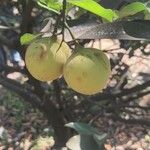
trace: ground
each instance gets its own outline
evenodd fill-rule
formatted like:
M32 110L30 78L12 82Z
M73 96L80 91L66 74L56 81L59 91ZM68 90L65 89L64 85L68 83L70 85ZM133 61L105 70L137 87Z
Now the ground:
M8 149L9 150L15 150L20 149L27 150L32 145L36 144L36 140L41 136L45 137L46 136L50 137L53 135L53 130L48 124L48 122L40 112L26 103L19 97L15 94L9 91L2 87L0 87L0 150ZM150 127L142 125L131 124L129 125L120 122L116 122L112 120L108 117L101 117L97 122L100 131L107 132L109 131L109 136L105 144L105 149L108 150L150 150ZM149 76L146 76L150 72L149 56L142 58L139 50L136 50L135 53L136 56L130 58L127 52L122 49L118 49L118 51L113 51L109 56L117 57L115 53L118 52L127 54L122 58L122 62L123 62L130 66L128 73L128 82L127 86L131 87L136 83L141 84L143 80L149 80ZM114 48L114 49L119 47L119 44L117 40L112 41L108 40L104 40L100 45L99 41L94 41L93 47L97 47L99 46L103 49L109 49L109 47ZM150 103L150 95L146 95L148 96L142 97L139 101L140 106L148 106ZM9 74L9 78L21 78L19 73ZM41 150L47 150L47 147L46 147ZM144 73L145 75L141 74L139 77L139 73ZM148 51L150 50L150 47L147 47ZM86 46L91 46L90 43ZM149 119L149 116L145 116ZM49 139L51 142L51 138Z
M49 126L47 121L42 114L35 109L30 106L22 101L20 101L21 98L17 96L13 93L5 89L1 88L0 105L0 150L6 149L5 148L5 146L9 145L7 149L10 150L14 150L18 149L16 148L11 147L12 143L17 146L25 148L22 150L27 150L30 145L40 136L48 136L53 135L53 131L50 126ZM106 118L100 118L98 122L100 127L100 130L105 132L111 131L108 139L106 142L105 146L106 150L150 150L150 128L146 127L147 126L131 125L127 125L123 123L111 121L113 120Z

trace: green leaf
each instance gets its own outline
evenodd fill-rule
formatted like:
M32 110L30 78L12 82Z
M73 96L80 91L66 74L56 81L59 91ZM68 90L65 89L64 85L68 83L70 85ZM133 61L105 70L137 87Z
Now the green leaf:
M138 20L133 22L129 21L124 24L123 25L125 32L129 35L133 37L140 38L144 38L148 40L150 39L150 21L148 20Z
M129 16L134 15L142 11L147 10L147 8L143 3L139 2L134 2L130 4L129 4L121 9L119 12L119 18L121 18Z
M115 13L116 12L110 9L106 9L96 2L92 0L67 0L67 2L73 5L80 7L93 13L109 21L113 21L114 18L117 18L117 14ZM42 7L51 11L56 12L54 13L60 14L60 10L62 9L62 0L38 0L38 4ZM67 4L67 9L69 6L69 4Z
M29 44L31 42L39 36L42 34L39 34L35 35L28 33L26 33L20 37L20 41L21 45Z
M69 127L74 129L80 134L91 135L95 134L99 134L98 130L92 127L88 124L77 122L72 122L67 124L64 126Z
M76 122L71 122L73 123L69 123L64 126L66 126L74 129L80 134L75 136L74 136L68 140L68 142L66 144L67 147L72 150L97 150L104 149L104 143L107 137L107 134L100 134L97 129L96 129L92 127L88 124Z
M62 9L62 0L38 0L38 4L42 7L49 10L54 12L58 14L60 14L60 10Z
M82 8L91 12L109 21L113 21L113 19L117 17L116 13L114 13L116 12L110 9L106 9L96 2L92 0L67 0L67 2Z
M104 143L107 137L107 134L101 134L103 135L98 134L94 134L93 137L97 144L98 144L99 148L102 148L104 145Z

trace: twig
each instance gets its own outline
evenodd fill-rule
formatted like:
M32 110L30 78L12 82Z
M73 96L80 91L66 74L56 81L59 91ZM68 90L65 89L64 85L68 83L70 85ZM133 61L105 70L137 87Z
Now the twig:
M58 29L58 25L61 19L61 15L59 15L56 20L55 27L54 28L53 35L55 35L56 34Z
M127 103L134 100L144 96L150 94L150 90L143 92L139 93L141 92L137 93L137 95L136 96L132 96L132 99L131 97L127 99L122 101L122 103Z
M18 27L8 26L4 26L0 25L0 29L4 30L8 30L12 29L12 30L20 28Z
M62 32L63 38L62 38L64 41L64 32L66 19L66 7L67 3L66 5L66 0L63 0L63 4L62 15L63 18L62 19L63 23L62 28Z
M62 39L57 51L59 50L62 45L62 44L64 41L64 32L66 19L65 13L66 11L66 0L63 0L63 7L61 15L62 17Z
M146 110L150 110L150 107L145 107L137 105L132 105L134 106L130 105L117 105L113 106L113 105L106 108L109 109L109 108L112 109L117 108L115 109L126 108L137 108L142 109L148 111Z
M5 73L8 74L8 73L19 72L23 74L25 74L25 70L18 67L12 67L4 64L0 64L0 65Z
M145 119L124 119L120 117L115 115L111 115L110 118L115 121L118 121L123 122L128 124L132 124L145 125L149 127L150 125L150 121Z
M91 124L97 120L98 119L100 119L98 118L102 116L102 112L101 112L99 113L92 118L89 122L89 124Z
M145 125L149 127L150 125L150 121L145 119L124 119L119 116L115 114L116 115L112 114L106 115L103 113L99 113L99 114L95 116L95 117L91 119L89 123L91 124L99 118L102 117L102 118L107 117L113 120L114 121L125 122L123 123L132 124Z
M73 40L73 41L77 42L75 37L71 31L67 23L65 21L65 26L69 32Z

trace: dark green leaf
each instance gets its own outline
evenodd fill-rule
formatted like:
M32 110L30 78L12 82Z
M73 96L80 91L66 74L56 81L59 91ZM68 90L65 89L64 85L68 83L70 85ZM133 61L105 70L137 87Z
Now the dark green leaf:
M104 148L104 143L107 137L107 134L101 134L103 135L98 134L94 134L93 137L96 142L101 150L103 146Z
M150 34L147 34L147 37L143 38L144 37L137 37L139 38L129 35L125 32L124 27L128 21L120 21L109 23L100 23L102 24L96 23L97 22L91 20L90 22L84 23L81 24L70 28L71 32L72 32L76 39L114 39L131 40L146 40L146 38L150 36ZM67 41L71 41L72 39L69 34L67 30L65 30L65 40ZM134 26L136 26L136 21L130 21L133 22ZM145 30L145 32L150 32L150 30ZM134 28L131 29L134 31ZM142 23L142 20L141 21Z
M98 130L92 127L88 124L77 122L72 122L67 124L64 126L69 127L74 129L80 134L91 135L95 134L99 134Z
M124 23L123 27L124 27L125 32L129 35L133 37L139 38L143 38L150 39L150 20L144 20L146 21L142 20L144 21L138 20L140 21L128 22Z

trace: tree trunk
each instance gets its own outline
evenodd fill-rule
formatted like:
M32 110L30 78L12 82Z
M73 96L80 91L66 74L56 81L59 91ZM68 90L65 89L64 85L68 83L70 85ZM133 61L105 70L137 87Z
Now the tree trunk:
M55 133L55 139L56 145L57 147L61 147L65 145L66 141L68 140L71 135L70 134L69 129L64 126L65 125L65 121L64 116L61 111L57 108L56 107L56 106L49 101L47 101L44 106L43 109L44 109L43 111L50 124L51 124L54 129Z

